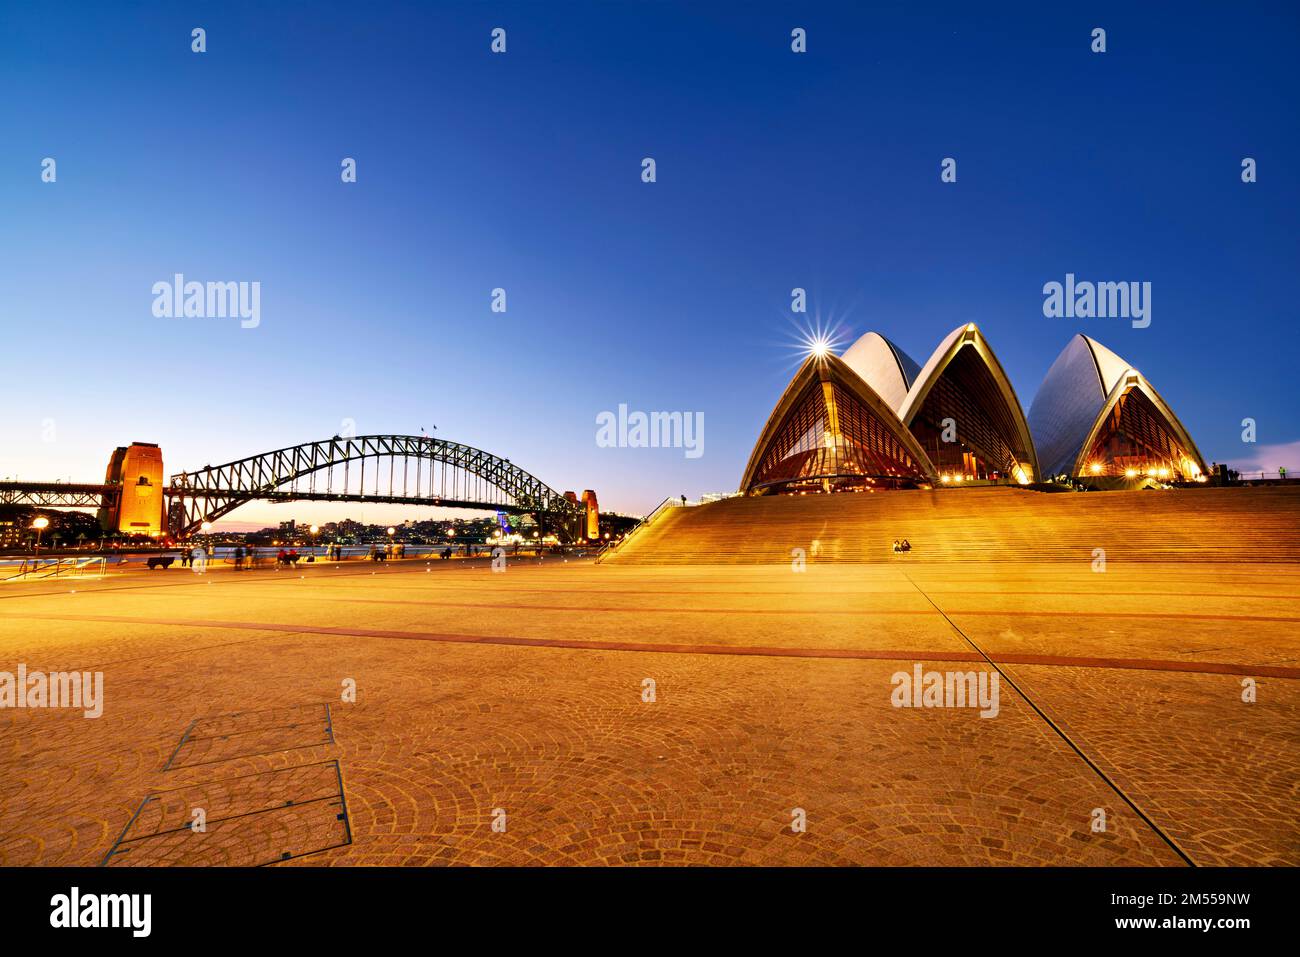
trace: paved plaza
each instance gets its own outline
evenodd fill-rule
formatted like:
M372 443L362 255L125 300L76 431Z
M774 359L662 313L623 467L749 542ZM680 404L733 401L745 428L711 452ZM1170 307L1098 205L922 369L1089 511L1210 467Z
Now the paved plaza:
M0 591L0 672L103 672L103 716L39 707L0 709L0 865L304 864L1170 865L1300 865L1300 566L1205 564L1123 566L922 564L654 568L519 558L497 573L483 560L319 563L292 571L132 571L92 580L6 584ZM998 673L998 714L985 718L973 707L895 708L892 675L922 670Z

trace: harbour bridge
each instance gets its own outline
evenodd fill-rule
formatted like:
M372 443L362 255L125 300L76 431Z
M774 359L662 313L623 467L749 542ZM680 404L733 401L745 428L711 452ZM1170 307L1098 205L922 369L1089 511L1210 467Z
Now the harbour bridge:
M595 497L588 489L580 502L572 492L561 494L508 459L459 443L421 435L376 435L336 437L279 449L219 465L173 474L165 486L161 482L161 453L154 445L158 485L146 475L98 484L10 481L0 482L0 505L25 505L50 508L98 508L101 516L121 513L137 496L160 497L169 535L182 540L249 501L319 501L426 505L453 508L505 510L534 516L543 534L553 533L566 542L594 533ZM126 449L119 449L110 463L110 476Z

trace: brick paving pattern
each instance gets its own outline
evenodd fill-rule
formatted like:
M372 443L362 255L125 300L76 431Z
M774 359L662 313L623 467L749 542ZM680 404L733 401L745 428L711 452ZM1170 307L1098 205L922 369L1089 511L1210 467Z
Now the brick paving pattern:
M397 864L1178 865L1300 864L1300 569L1291 565L1112 565L1105 575L1069 565L846 565L641 567L521 559L497 575L483 562L314 565L296 572L130 572L95 581L7 585L0 593L0 671L103 671L106 703L98 720L64 709L0 709L0 864L81 865L132 863ZM900 709L890 705L894 672L987 670L986 653L1038 708L1003 681L997 718L964 708ZM208 812L206 833L189 830L192 806ZM1257 701L1241 701L1243 677L1256 681ZM1090 827L1096 808L1106 811L1106 831ZM791 830L796 808L806 812L806 831ZM655 701L642 701L644 679L654 679ZM346 680L355 682L355 703L343 700Z

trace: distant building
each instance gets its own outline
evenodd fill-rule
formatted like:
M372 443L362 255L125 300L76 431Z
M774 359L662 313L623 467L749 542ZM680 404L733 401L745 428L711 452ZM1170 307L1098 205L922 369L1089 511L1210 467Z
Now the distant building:
M19 518L0 517L0 548L7 548L19 546L24 542L29 528Z

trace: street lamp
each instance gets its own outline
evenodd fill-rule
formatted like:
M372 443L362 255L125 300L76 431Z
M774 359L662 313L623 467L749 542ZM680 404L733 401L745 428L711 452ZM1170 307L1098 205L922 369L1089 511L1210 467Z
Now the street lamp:
M45 516L39 516L33 520L31 527L37 531L37 536L35 546L35 557L39 558L39 551L41 535L44 529L48 527L49 521Z

